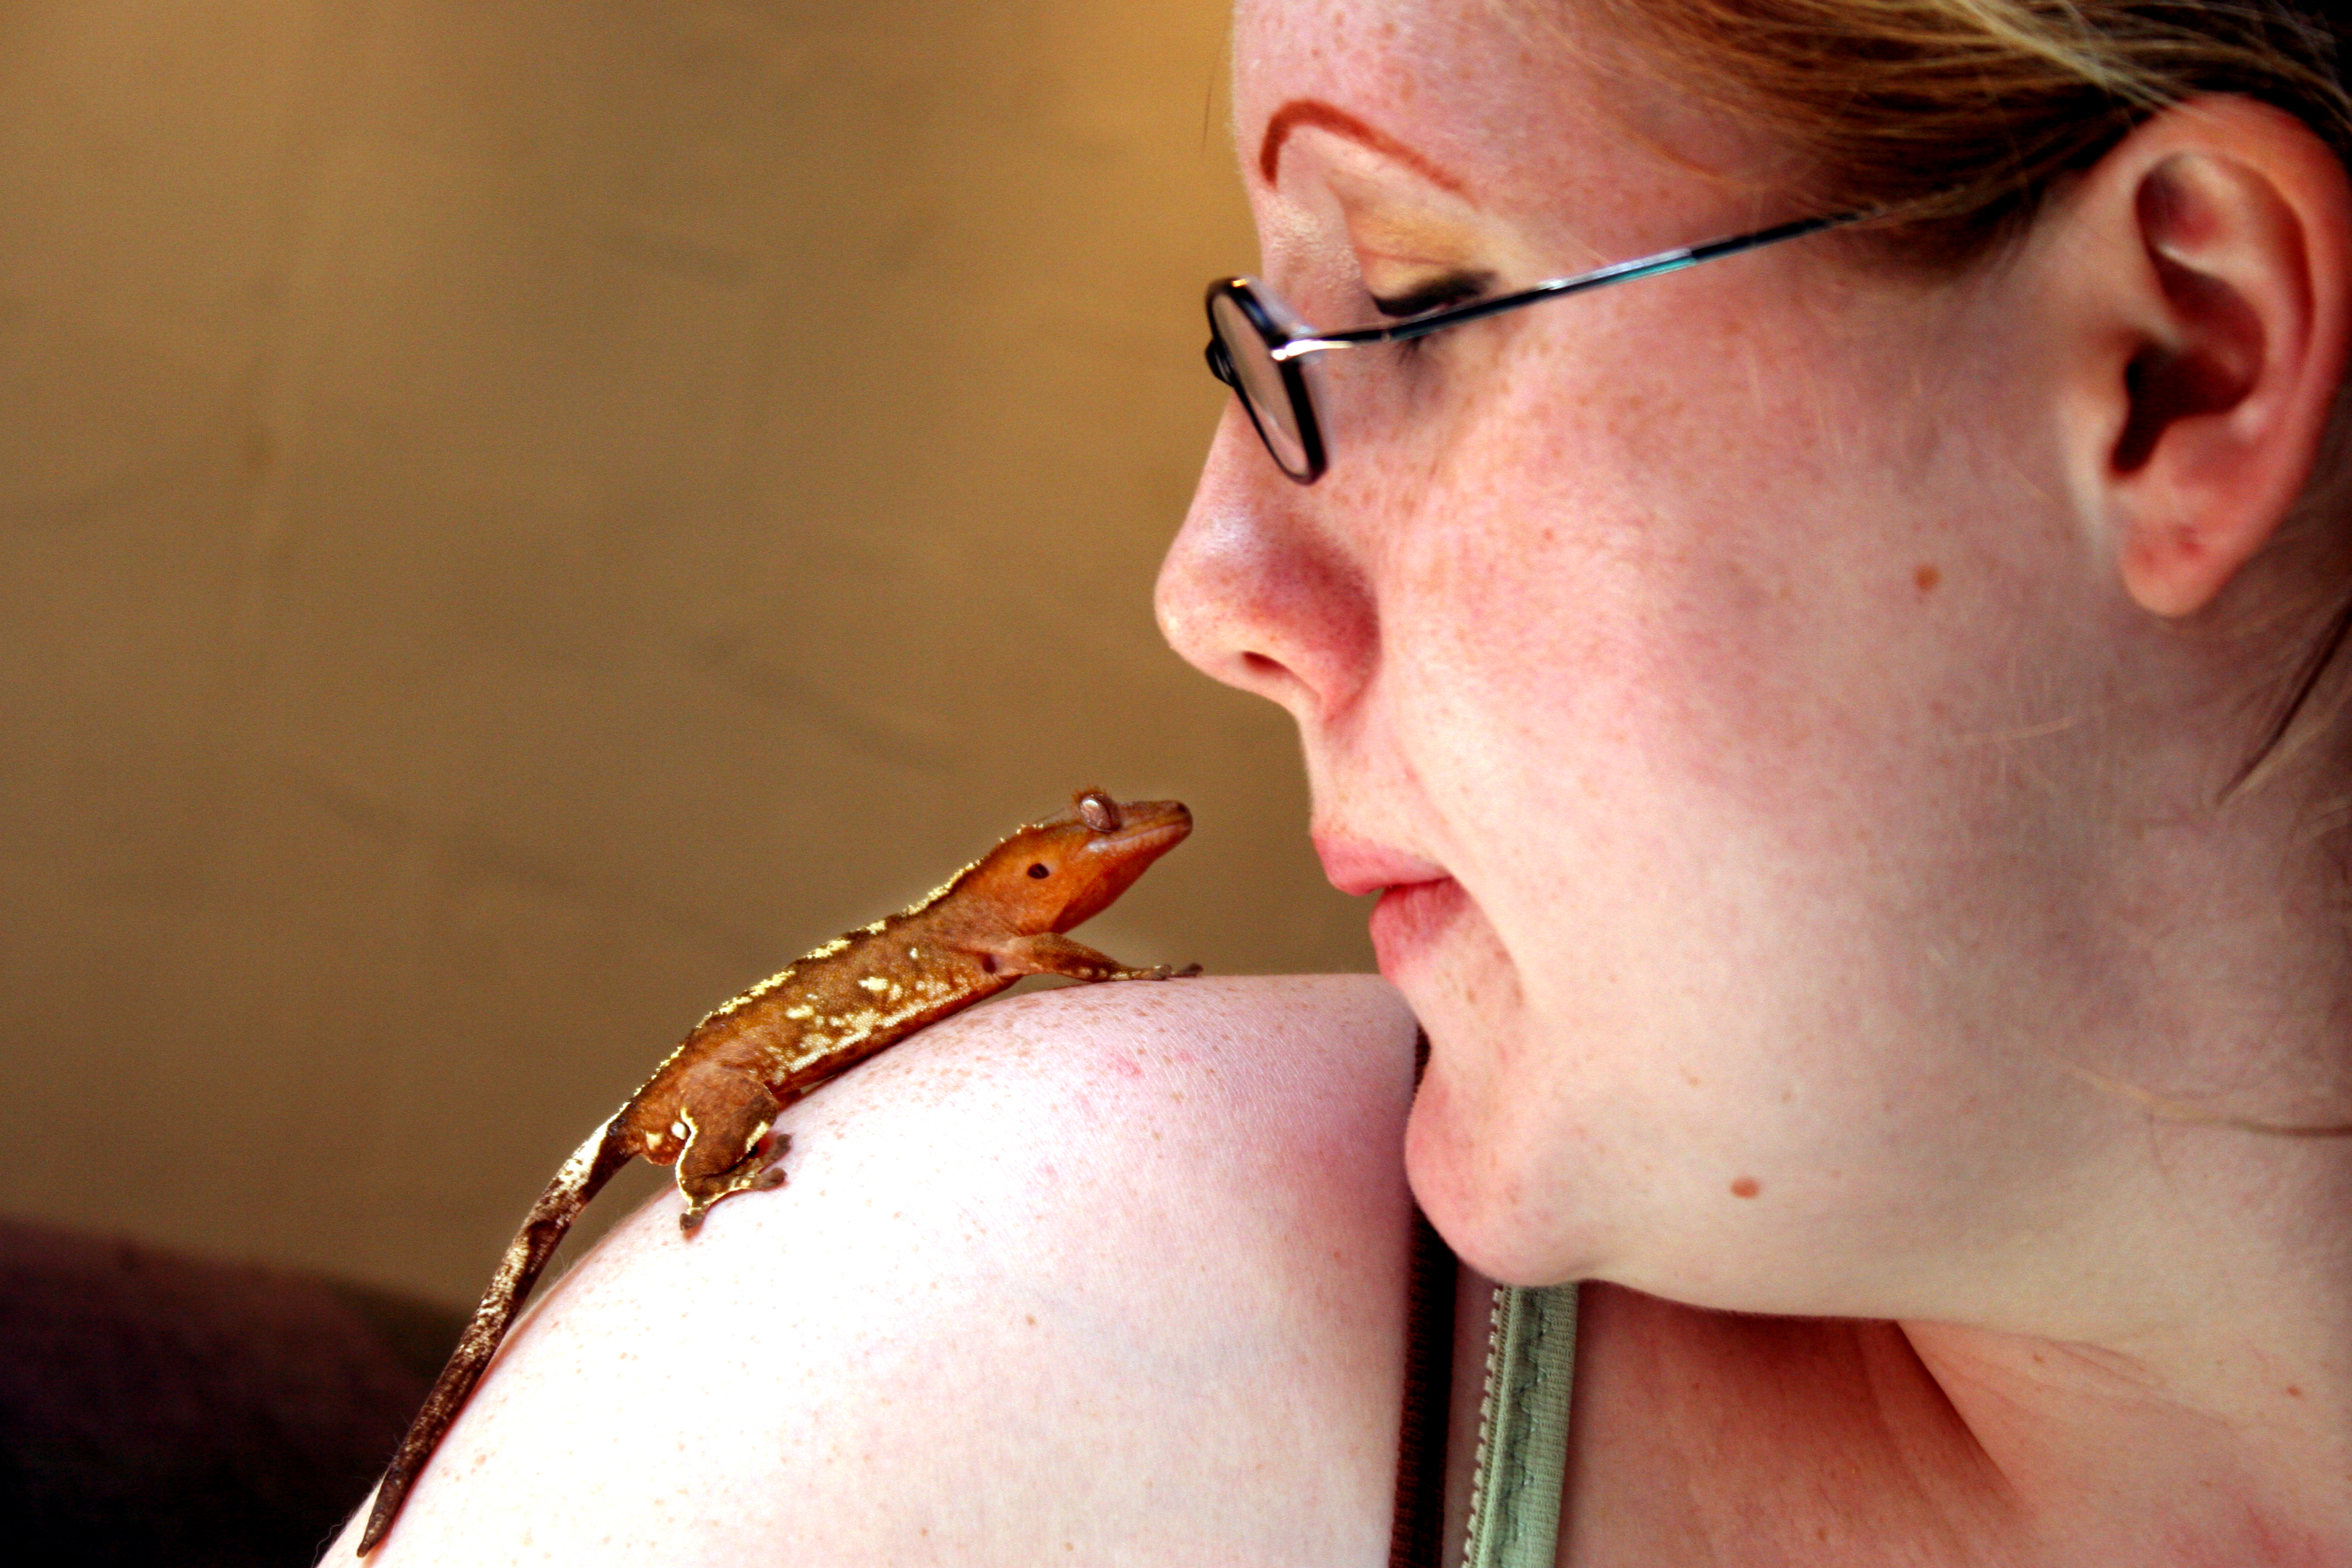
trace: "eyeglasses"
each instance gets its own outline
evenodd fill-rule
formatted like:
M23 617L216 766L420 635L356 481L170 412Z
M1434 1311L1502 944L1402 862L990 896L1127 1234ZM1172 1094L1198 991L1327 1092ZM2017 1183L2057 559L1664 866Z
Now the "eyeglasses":
M1212 334L1205 353L1212 374L1238 394L1262 441L1284 473L1301 485L1314 483L1328 468L1327 449L1305 372L1307 356L1348 348L1404 341L1538 302L1613 284L1673 272L1715 259L1884 215L1878 211L1862 211L1793 221L1740 236L1654 254L1570 277L1544 281L1519 291L1440 310L1390 326L1320 333L1298 321L1256 282L1245 278L1227 278L1210 286L1205 301Z

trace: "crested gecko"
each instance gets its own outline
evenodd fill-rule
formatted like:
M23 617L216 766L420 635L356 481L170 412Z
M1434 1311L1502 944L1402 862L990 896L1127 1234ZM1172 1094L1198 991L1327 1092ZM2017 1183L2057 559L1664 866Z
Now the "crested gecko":
M1087 982L1166 979L1199 969L1129 968L1064 934L1108 906L1192 830L1189 810L1177 801L1118 803L1101 791L1085 790L1064 813L1017 830L919 903L826 943L707 1015L635 1093L573 1152L527 1215L456 1349L390 1463L356 1551L364 1557L385 1537L412 1487L492 1359L548 1260L587 1202L633 1157L674 1166L686 1205L679 1225L690 1235L712 1205L732 1194L780 1185L785 1140L766 1137L781 1110L845 1070L925 1026L997 993L1028 973L1051 973Z

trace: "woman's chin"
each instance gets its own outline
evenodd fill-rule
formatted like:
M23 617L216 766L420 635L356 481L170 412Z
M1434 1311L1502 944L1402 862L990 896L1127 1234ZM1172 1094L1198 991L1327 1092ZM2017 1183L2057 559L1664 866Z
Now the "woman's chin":
M1441 1236L1465 1262L1486 1277L1513 1284L1548 1284L1591 1274L1595 1261L1579 1206L1570 1204L1559 1174L1539 1157L1532 1129L1508 1125L1501 1107L1481 1106L1465 1098L1434 1062L1415 1094L1406 1130L1404 1163L1414 1197Z
M1431 1057L1407 1119L1406 1170L1416 1201L1456 1253L1484 1275L1514 1283L1549 1283L1574 1277L1591 1255L1579 1237L1582 1209L1562 1200L1588 1186L1559 1167L1566 1152L1586 1146L1542 1119L1541 1106L1558 1102L1552 1095L1531 1094L1528 1075L1543 1056L1525 1039L1530 1026L1518 978L1507 950L1480 906L1450 877L1390 887L1372 913L1371 931L1382 973L1398 985L1431 1040Z

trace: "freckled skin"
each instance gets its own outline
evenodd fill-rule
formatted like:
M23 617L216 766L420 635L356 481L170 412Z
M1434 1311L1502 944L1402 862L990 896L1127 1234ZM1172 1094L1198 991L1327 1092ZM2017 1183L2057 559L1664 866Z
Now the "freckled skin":
M577 1148L526 1217L467 1330L389 1467L356 1552L365 1557L387 1533L409 1490L486 1369L551 1255L587 1203L631 1157L673 1165L687 1205L680 1226L691 1235L712 1205L735 1194L781 1185L783 1141L761 1147L776 1114L827 1080L929 1024L1002 991L1027 973L1051 973L1086 982L1167 979L1199 969L1129 968L1064 934L1108 906L1192 830L1189 810L1178 802L1117 803L1099 791L1080 791L1069 811L1016 831L919 904L827 943L705 1016L623 1108Z

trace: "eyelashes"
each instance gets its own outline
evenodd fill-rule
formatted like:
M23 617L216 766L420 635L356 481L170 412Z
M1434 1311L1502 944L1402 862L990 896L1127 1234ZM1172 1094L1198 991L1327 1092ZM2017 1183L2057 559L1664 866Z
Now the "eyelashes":
M1444 274L1401 296L1372 296L1372 303L1381 315L1396 320L1408 319L1475 300L1487 292L1494 283L1491 272ZM1427 351L1428 340L1414 337L1391 346L1391 351L1407 364L1416 361Z
M1404 295L1385 297L1372 296L1373 306L1383 315L1392 319L1405 319L1473 300L1488 290L1494 281L1492 273L1453 273L1433 279Z

